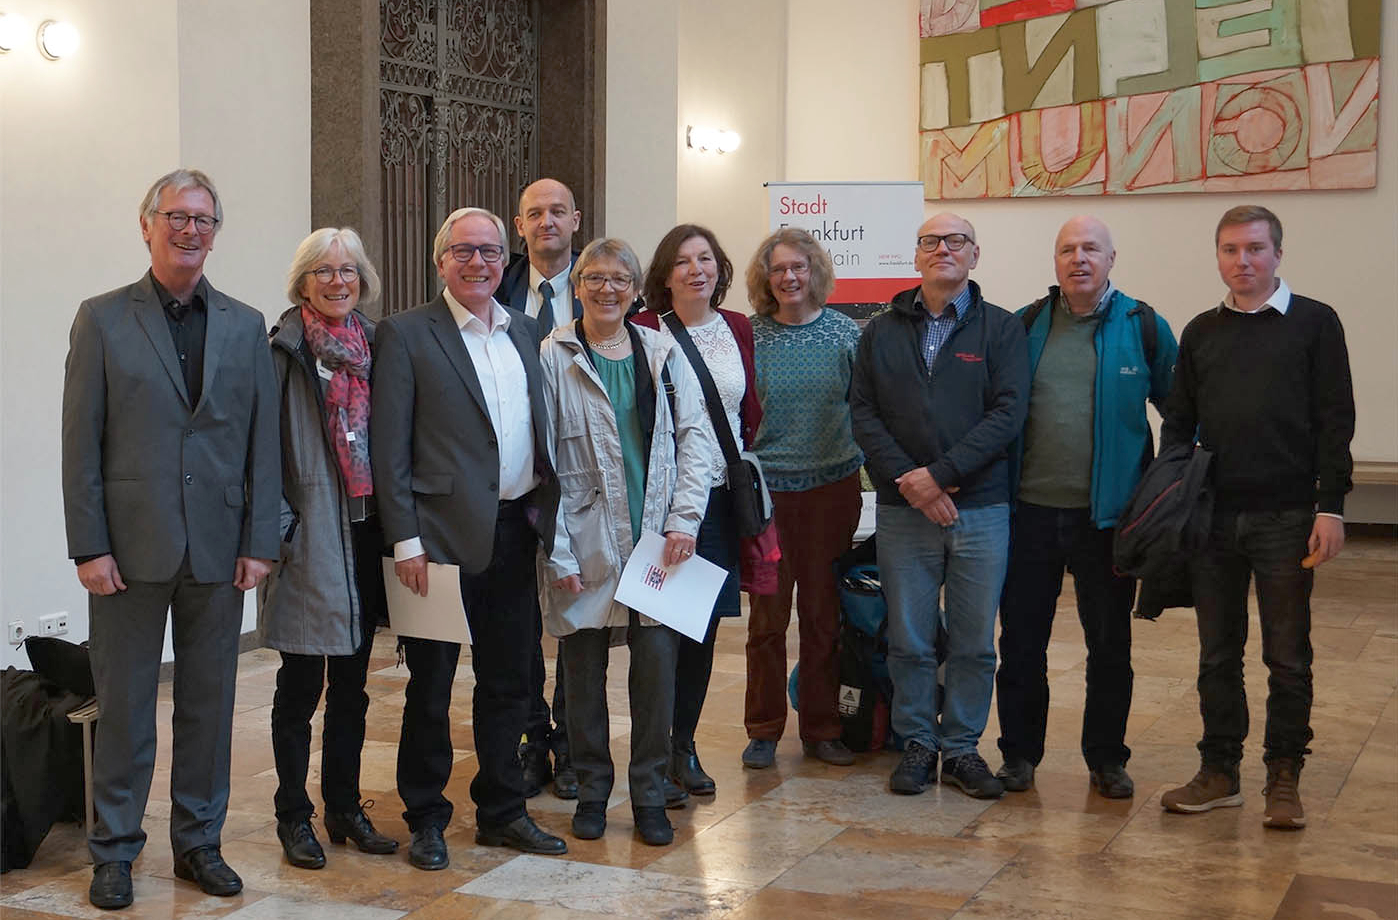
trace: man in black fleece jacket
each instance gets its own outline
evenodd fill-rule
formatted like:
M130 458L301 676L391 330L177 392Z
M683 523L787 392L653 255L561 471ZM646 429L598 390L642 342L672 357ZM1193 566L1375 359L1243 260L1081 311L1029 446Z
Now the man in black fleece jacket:
M1208 546L1190 565L1201 647L1198 686L1204 731L1200 745L1201 769L1191 782L1162 796L1163 808L1191 814L1242 803L1238 773L1249 723L1243 676L1249 577L1255 579L1269 689L1264 745L1267 772L1264 826L1297 829L1306 824L1297 779L1311 738L1312 662L1309 603L1315 567L1336 555L1344 544L1343 502L1352 485L1350 445L1355 417L1350 369L1341 321L1330 306L1293 293L1275 273L1282 256L1280 220L1264 207L1242 206L1226 211L1216 230L1217 267L1229 291L1223 302L1196 317L1182 333L1174 386L1166 407L1161 448L1195 442L1213 452L1216 505Z
M915 264L924 279L921 286L899 294L888 311L874 318L861 335L852 375L850 401L854 436L865 454L878 497L876 527L880 573L888 604L889 667L894 686L891 726L907 740L903 757L889 780L892 792L918 794L936 777L938 752L944 757L942 780L977 798L999 797L1005 789L977 752L988 715L995 671L994 625L1008 558L1009 526L1008 448L1024 424L1029 386L1028 357L1024 325L1010 313L982 299L979 287L967 277L979 258L974 228L955 214L939 214L919 228ZM940 713L936 707L938 658L934 640L940 619L947 627L946 690Z

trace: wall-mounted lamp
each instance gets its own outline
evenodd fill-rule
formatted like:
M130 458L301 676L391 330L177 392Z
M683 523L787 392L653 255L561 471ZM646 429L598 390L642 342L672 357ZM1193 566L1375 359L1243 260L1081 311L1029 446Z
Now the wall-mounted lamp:
M73 53L79 45L79 35L77 29L71 24L64 21L46 20L40 25L36 36L39 49L45 58L52 60L58 60Z
M721 154L736 150L740 146L741 138L737 132L719 129L691 126L687 126L686 139L687 146L701 152L707 152L712 151Z
M9 52L17 46L25 29L23 20L15 13L0 13L0 53Z

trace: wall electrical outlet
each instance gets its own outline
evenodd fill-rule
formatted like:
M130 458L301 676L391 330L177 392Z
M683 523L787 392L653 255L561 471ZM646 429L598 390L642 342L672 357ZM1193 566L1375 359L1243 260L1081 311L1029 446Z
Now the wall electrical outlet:
M26 631L22 619L9 622L7 630L8 636L8 641L15 646L21 644L26 636Z
M42 635L47 636L62 635L68 633L68 613L64 611L40 617L40 631Z

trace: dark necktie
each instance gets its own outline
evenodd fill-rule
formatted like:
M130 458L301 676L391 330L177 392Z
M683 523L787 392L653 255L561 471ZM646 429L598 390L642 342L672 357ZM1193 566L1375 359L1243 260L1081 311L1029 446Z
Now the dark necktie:
M552 332L555 325L553 308L552 303L553 291L549 282L545 280L539 286L539 291L541 302L537 317L541 335L545 336Z

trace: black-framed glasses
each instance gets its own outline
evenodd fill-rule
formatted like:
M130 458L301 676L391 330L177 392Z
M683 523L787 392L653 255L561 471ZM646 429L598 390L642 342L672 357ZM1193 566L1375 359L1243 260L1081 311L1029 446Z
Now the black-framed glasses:
M635 280L631 274L608 275L595 273L581 275L582 284L589 292L599 292L609 285L613 290L622 291L627 290Z
M500 261L504 253L504 248L498 245L488 244L478 246L467 243L460 243L448 247L448 251L457 262L464 263L470 261L473 256L479 253L483 262L492 263Z
M344 283L351 284L357 280L360 274L359 269L353 265L348 265L337 268L322 266L304 273L314 276L319 283L326 284L331 283L337 274Z
M164 216L172 230L179 231L185 229L192 219L198 232L205 233L212 231L219 221L212 216L200 214L194 215L177 211L162 211L158 210L154 213Z
M962 233L952 233L944 235L930 234L922 235L917 238L917 246L920 251L928 253L934 252L940 244L944 243L949 251L954 252L960 251L969 243L974 242L968 234Z

